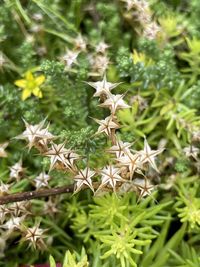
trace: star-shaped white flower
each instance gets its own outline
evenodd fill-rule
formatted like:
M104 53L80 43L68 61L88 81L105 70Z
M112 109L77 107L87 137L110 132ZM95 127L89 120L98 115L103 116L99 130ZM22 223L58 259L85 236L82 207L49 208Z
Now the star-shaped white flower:
M86 41L84 37L80 34L74 39L75 48L79 50L80 51L86 51L87 42Z
M5 150L9 143L7 142L0 144L0 158L3 157L1 158L7 157L7 152Z
M100 104L99 106L103 107L107 107L110 108L112 114L115 114L118 109L130 108L131 107L127 104L125 102L123 99L124 95L114 95L110 94L108 98L109 99L106 99L104 103Z
M102 133L104 133L109 136L111 135L111 130L113 129L117 129L121 127L117 124L117 123L113 121L113 117L111 116L106 117L104 120L93 119L100 125L97 131L97 134Z
M43 210L44 214L48 214L48 215L52 216L56 213L59 213L60 211L57 206L58 206L58 204L56 200L55 201L55 197L52 201L52 197L51 199L50 197L48 201L45 201Z
M10 205L8 209L11 214L15 217L19 217L21 215L25 215L30 214L29 207L30 209L30 202L26 201L23 201L19 202L15 202Z
M159 171L156 165L155 161L155 157L159 154L163 152L165 148L163 148L156 150L151 150L151 148L148 143L145 137L144 142L144 149L142 151L138 151L137 154L141 156L141 161L143 164L148 163L150 164L152 168L158 172L159 172Z
M48 143L57 137L55 137L55 136L51 134L48 130L49 126L49 123L46 128L40 130L40 136L41 136L39 140L38 139L38 143L45 147L46 149L48 144Z
M81 51L74 51L68 50L64 56L63 55L62 59L65 63L68 70L73 64L77 64L77 58L80 52Z
M22 166L22 160L20 160L20 161L16 163L12 166L10 168L10 178L14 178L18 181L21 179L24 173L24 169L25 170Z
M62 163L64 165L66 164L66 160L65 156L69 154L71 151L65 148L65 143L57 144L56 144L52 142L51 147L48 151L43 154L50 158L50 171L55 167L57 163Z
M87 82L87 84L88 84L96 90L95 95L94 93L94 97L98 97L102 95L103 94L110 96L108 95L110 95L110 91L116 87L120 84L122 83L113 83L107 82L106 75L107 74L105 74L102 81L92 82Z
M94 193L94 189L93 187L91 178L95 175L95 171L93 171L89 168L87 167L83 170L79 170L78 176L77 174L74 178L74 179L76 182L76 188L74 193L76 193L84 186L82 185L87 185Z
M67 154L65 156L65 160L66 158L65 162L65 166L70 169L73 169L74 167L74 161L78 160L80 157L78 154L70 150L69 150Z
M119 175L120 171L120 169L115 167L116 166L110 165L105 167L100 171L101 177L101 184L98 189L98 190L108 184L115 190L116 184L118 182L124 182L124 179Z
M141 156L137 154L132 154L128 149L126 152L125 150L125 155L119 158L117 158L117 161L121 164L119 165L126 166L127 166L129 170L130 174L130 179L134 178L133 177L134 172L140 172L141 164Z
M185 147L183 150L184 154L185 152L186 157L192 157L196 160L197 160L199 152L200 152L199 148L195 147L191 145L192 146Z
M44 232L48 231L43 229L42 230L39 226L39 224L38 223L37 225L32 227L26 228L25 233L25 235L23 239L25 241L29 241L32 246L36 249L37 245L38 246L40 247L45 245L43 239L45 236L44 237Z
M2 225L5 220L7 214L10 214L10 210L8 209L6 205L0 205L0 222Z
M48 181L50 180L50 176L44 172L41 173L34 179L35 185L36 188L39 189L42 187L48 187Z
M44 144L46 145L47 143L55 138L52 134L48 132L48 130L49 124L46 128L42 128L44 127L45 120L41 121L39 124L33 125L29 124L24 120L25 125L26 129L22 134L14 138L21 139L26 139L24 140L28 141L28 146L29 150L34 146L38 144L39 143Z
M110 65L110 61L106 54L96 54L96 55L92 57L89 59L91 66L93 72L97 72L98 74L102 76L106 71L108 68L109 63Z
M148 195L151 195L151 190L152 192L155 188L155 186L151 184L150 183L147 178L143 179L140 179L138 178L134 180L134 184L136 187L140 192L139 196L140 198L144 197Z
M113 146L107 150L107 151L111 153L115 153L117 158L119 158L126 155L125 154L126 152L127 154L129 150L129 146L130 148L132 144L131 144L127 142L123 142L120 140L116 140L116 145Z
M16 229L19 229L23 220L24 220L24 216L20 216L22 217L11 217L6 223L1 226L2 228L12 231Z
M0 182L0 196L3 195L10 193L9 192L10 184L4 184L1 180Z
M192 135L192 141L197 142L199 142L200 140L200 131L194 131Z
M20 135L15 138L20 139L25 139L30 143L31 147L32 147L36 139L41 138L41 129L43 128L45 121L46 120L41 121L39 124L33 125L30 124L23 119L23 120L25 124L26 130Z
M107 44L103 41L99 42L99 43L96 47L96 52L98 53L102 53L103 55L106 51L106 50L111 46Z

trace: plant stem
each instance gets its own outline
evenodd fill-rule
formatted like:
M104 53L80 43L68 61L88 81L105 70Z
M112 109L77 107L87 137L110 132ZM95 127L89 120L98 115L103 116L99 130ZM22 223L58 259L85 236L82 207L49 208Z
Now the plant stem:
M0 205L16 202L24 201L33 199L37 199L42 197L46 197L50 196L57 195L65 193L73 193L74 189L74 185L69 185L65 186L54 188L35 191L32 191L17 193L5 195L0 197Z
M24 192L8 194L3 196L0 196L0 205L2 205L15 202L25 201L33 199L39 199L37 198L47 197L55 195L58 195L66 193L73 193L74 191L74 184L70 185L68 185L60 187L48 189L38 190ZM93 185L96 190L99 186L99 182L93 182L95 183ZM82 189L83 190L87 188L87 186L83 186Z

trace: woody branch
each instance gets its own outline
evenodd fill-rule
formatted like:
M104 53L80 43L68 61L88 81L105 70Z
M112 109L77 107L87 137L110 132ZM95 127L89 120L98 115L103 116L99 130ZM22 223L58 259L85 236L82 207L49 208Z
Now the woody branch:
M74 190L74 185L68 185L66 186L58 187L56 188L33 191L24 192L9 194L5 195L0 197L0 205L16 202L24 201L28 200L41 198L43 197L47 197L55 195L59 195L65 193L72 193Z

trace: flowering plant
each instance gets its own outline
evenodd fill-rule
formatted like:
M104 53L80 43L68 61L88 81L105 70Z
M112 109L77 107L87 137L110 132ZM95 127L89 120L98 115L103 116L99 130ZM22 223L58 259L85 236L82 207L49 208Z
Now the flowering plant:
M0 179L0 265L10 267L46 265L53 267L62 262L64 267L108 266L127 267L199 266L199 225L200 211L199 156L200 152L199 61L199 0L183 1L131 0L101 1L4 0L0 6Z

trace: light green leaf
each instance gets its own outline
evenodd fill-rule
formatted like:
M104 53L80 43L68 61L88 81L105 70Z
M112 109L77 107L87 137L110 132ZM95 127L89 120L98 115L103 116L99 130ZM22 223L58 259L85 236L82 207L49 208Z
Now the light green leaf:
M56 267L56 263L53 257L50 255L49 259L50 265L50 267Z

